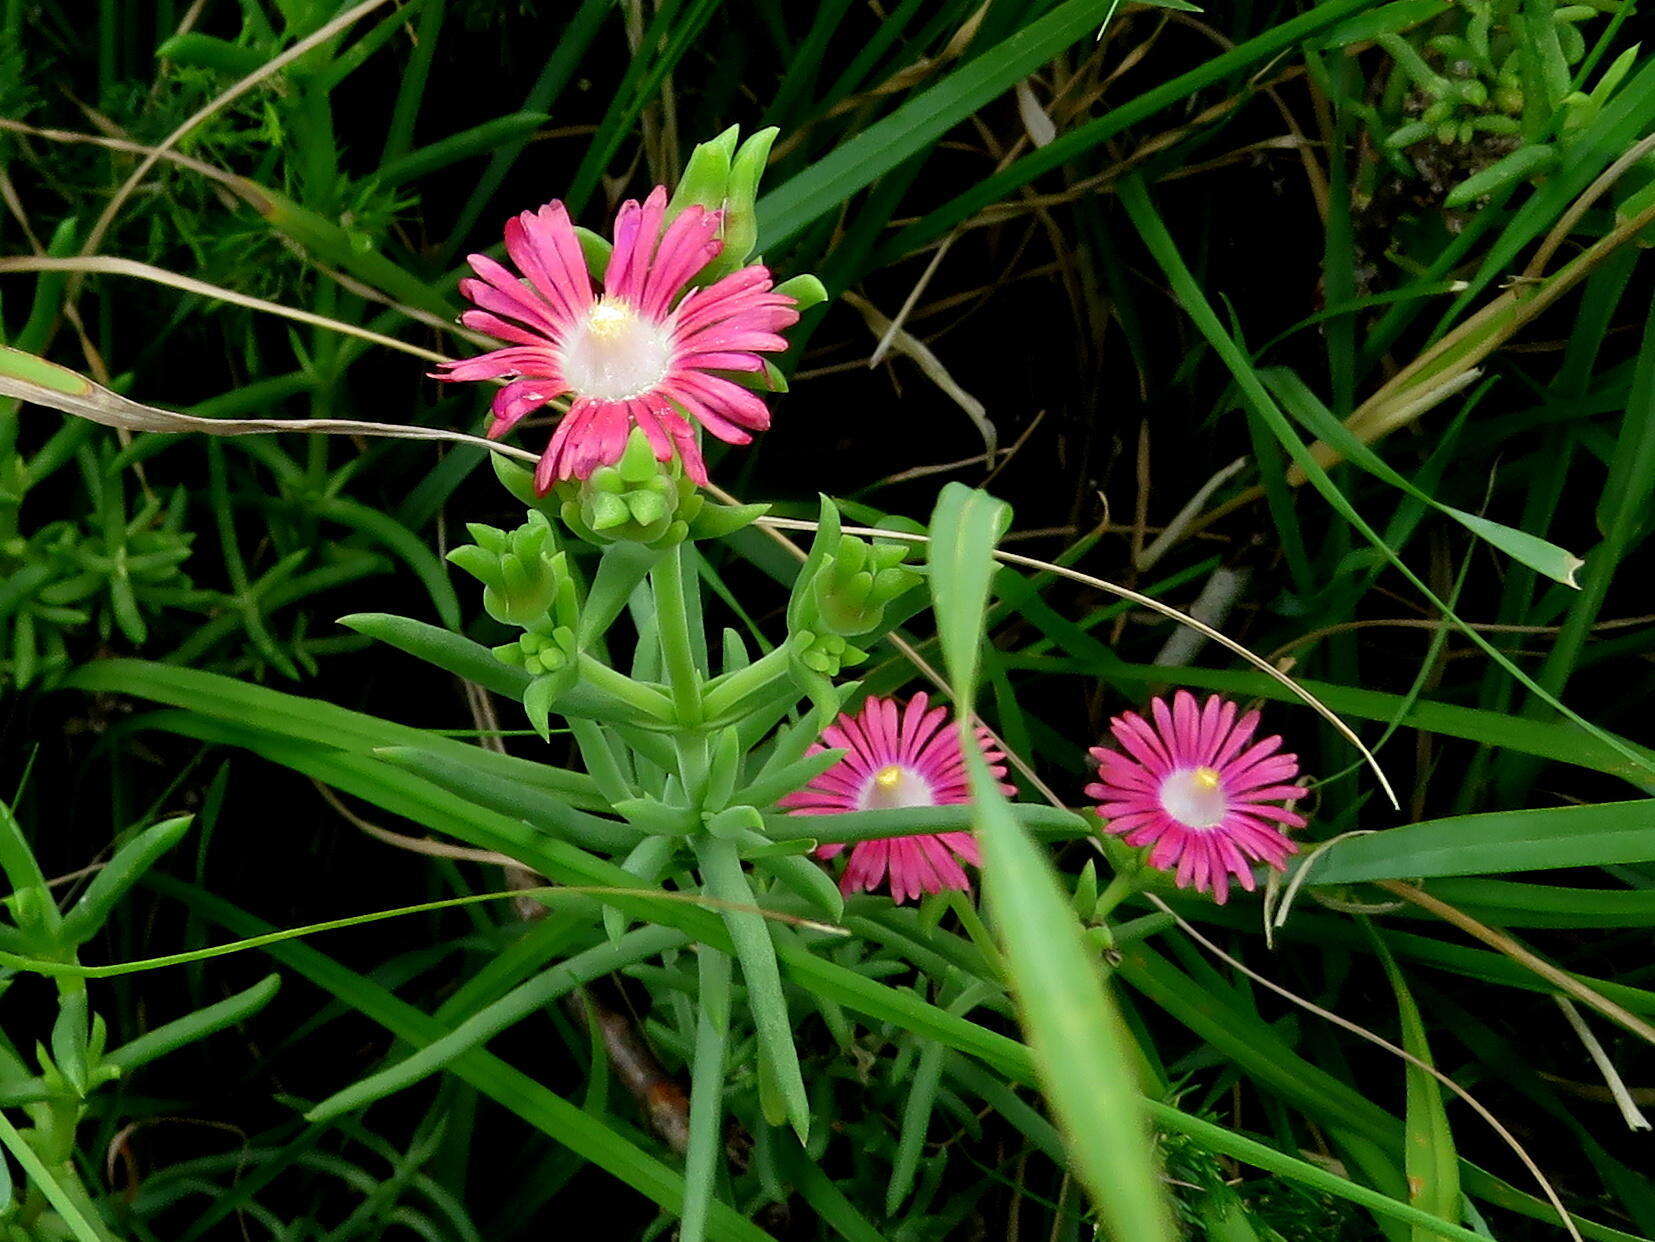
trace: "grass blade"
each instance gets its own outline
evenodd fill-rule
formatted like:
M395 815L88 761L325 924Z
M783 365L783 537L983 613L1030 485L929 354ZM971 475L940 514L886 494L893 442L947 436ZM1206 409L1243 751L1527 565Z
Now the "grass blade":
M1120 0L1069 0L840 145L829 154L763 197L758 204L761 252L774 249L869 184L936 142L950 129L1079 40L1094 33L1118 4Z
M1174 1235L1143 1103L1136 1084L1131 1036L1103 985L1078 922L1042 851L1015 820L976 745L971 710L989 588L995 570L994 543L1010 522L1008 507L981 492L953 483L944 490L932 520L929 550L931 585L943 648L958 709L984 859L984 886L1042 1086L1067 1139L1076 1174L1090 1194L1108 1235L1120 1242L1170 1242Z
M810 1107L796 1050L776 958L776 950L765 918L751 910L757 904L733 842L710 837L697 848L708 894L729 905L721 914L742 969L762 1056L779 1092L790 1124L803 1143L809 1132Z
M1371 880L1461 876L1655 862L1655 799L1624 802L1484 813L1416 823L1365 836L1349 838L1322 851L1312 863L1311 882L1318 884L1345 884Z

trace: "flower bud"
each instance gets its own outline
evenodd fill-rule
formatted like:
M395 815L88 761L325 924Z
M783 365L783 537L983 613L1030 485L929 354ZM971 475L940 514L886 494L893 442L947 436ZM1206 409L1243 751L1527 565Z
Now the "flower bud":
M769 151L778 131L773 127L753 134L737 148L740 127L731 127L714 139L698 145L690 155L684 174L667 208L668 221L690 206L723 212L722 251L696 276L696 284L708 284L743 267L752 255L758 236L756 201L759 182L766 167Z
M887 604L919 583L920 575L903 564L909 549L899 544L871 545L859 537L842 536L833 554L824 561L811 586L821 622L835 633L848 636L864 635L880 627Z
M705 503L676 456L666 463L658 462L643 430L634 427L621 458L614 465L597 468L585 481L568 480L556 487L562 519L577 536L598 546L627 541L653 546L670 546L685 539L689 524Z
M545 629L554 611L562 624L574 625L575 595L564 552L556 551L551 525L542 513L531 510L524 525L509 533L481 524L470 524L468 528L476 543L451 550L448 559L484 584L483 605L490 616L503 623L526 629Z
M727 197L733 159L739 137L739 126L731 126L712 140L698 144L691 152L683 174L667 207L668 223L686 208L696 204L709 211L721 210Z
M868 652L849 644L843 636L831 633L821 634L808 629L795 632L791 640L795 655L805 668L830 678L838 675L843 668L860 663L867 658Z
M542 629L528 631L515 641L493 648L493 654L504 663L521 668L533 678L524 693L523 704L531 723L543 738L549 737L549 717L554 701L575 683L579 670L576 634L571 625L558 625Z

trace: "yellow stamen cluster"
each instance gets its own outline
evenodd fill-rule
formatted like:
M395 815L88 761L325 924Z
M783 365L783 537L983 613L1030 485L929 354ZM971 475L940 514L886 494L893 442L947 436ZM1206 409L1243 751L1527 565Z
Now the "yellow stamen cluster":
M633 322L634 315L630 308L623 303L603 297L589 311L587 322L588 331L597 338L607 340L615 338Z

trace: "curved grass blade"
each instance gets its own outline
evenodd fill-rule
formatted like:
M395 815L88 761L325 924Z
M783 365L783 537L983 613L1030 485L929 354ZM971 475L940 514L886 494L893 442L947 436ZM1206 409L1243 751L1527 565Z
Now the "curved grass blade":
M1404 1163L1412 1204L1452 1223L1459 1219L1461 1198L1458 1157L1441 1087L1436 1078L1413 1064L1406 1065ZM1426 1029L1402 971L1371 924L1366 925L1397 999L1403 1048L1427 1065L1433 1064ZM1416 1228L1412 1233L1413 1242L1424 1242L1429 1235Z
M1346 459L1453 520L1516 561L1561 584L1577 588L1576 573L1585 563L1582 559L1540 537L1445 504L1392 468L1373 448L1359 438L1327 409L1296 373L1284 368L1267 368L1257 373L1286 409L1320 439Z

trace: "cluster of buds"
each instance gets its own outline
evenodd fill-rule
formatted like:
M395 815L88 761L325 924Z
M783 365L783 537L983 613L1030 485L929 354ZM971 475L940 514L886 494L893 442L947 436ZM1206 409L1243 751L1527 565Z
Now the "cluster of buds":
M558 550L552 527L543 513L531 509L524 524L509 533L477 522L467 527L476 543L451 550L448 559L484 584L483 607L498 622L525 631L518 639L494 648L494 655L505 663L523 669L534 679L532 695L537 702L547 703L574 678L577 664L576 629L578 622L578 602L565 551Z
M652 546L669 546L682 542L689 533L688 519L694 517L704 505L704 498L685 474L678 458L659 462L642 430L632 429L624 452L613 465L598 467L586 480L568 480L555 488L562 520L581 538L596 545L630 541Z
M830 677L865 659L868 653L846 640L874 634L885 625L888 606L920 584L920 575L906 564L910 545L900 542L871 543L857 536L841 534L837 508L824 499L817 537L796 585L788 613L793 649L802 666L812 672Z
M819 616L827 627L838 634L855 636L870 633L882 625L887 605L920 583L920 575L905 564L910 546L900 543L870 544L860 537L843 535L833 553L826 557L810 585Z

